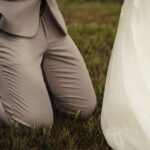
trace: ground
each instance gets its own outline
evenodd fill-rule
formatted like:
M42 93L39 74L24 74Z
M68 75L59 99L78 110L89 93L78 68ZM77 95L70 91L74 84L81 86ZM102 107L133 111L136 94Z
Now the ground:
M93 114L89 119L83 120L78 119L65 114L61 114L58 112L55 113L55 122L53 128L50 130L46 129L30 130L25 130L20 127L15 127L8 129L0 129L0 150L11 150L9 149L18 150L82 150L111 150L107 144L102 133L100 124L100 120L102 101L107 70L108 65L115 36L118 23L119 16L120 10L120 4L116 2L107 2L103 3L97 2L79 2L68 0L58 0L59 6L63 14L67 24L69 32L76 44L77 44L86 63L93 83L97 98L98 102L97 108Z

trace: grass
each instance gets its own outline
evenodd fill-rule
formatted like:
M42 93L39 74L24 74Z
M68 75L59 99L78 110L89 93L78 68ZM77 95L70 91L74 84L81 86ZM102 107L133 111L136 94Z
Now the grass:
M118 22L120 10L120 3L108 2L103 3L97 2L86 2L80 3L75 1L63 0L59 0L59 5L61 9L67 24L69 32L75 42L78 46L80 51L81 52L89 70L97 97L98 103L96 110L90 118L85 120L75 119L69 115L60 113L56 111L54 115L55 121L52 129L42 129L26 130L20 126L18 128L17 126L9 129L0 129L0 150L8 150L12 149L17 150L78 150L112 150L107 144L102 133L100 123L100 118L102 102L105 81L106 77L107 69L114 40L116 32Z

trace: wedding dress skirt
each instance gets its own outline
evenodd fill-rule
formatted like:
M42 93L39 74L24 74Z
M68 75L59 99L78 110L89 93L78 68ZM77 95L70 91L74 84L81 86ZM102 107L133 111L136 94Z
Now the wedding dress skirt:
M110 146L115 150L150 150L150 0L125 0L121 11L118 29L108 69L105 88L102 108L101 119L101 125L105 138Z

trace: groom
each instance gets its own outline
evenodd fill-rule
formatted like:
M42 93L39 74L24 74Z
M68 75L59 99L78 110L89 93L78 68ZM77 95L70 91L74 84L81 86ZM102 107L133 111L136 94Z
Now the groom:
M88 71L80 52L68 34L65 22L55 1L56 0L47 0L43 1L39 0L0 0L0 75L0 121L7 125L11 125L16 121L26 126L31 127L35 126L39 127L52 125L54 120L51 102L51 98L48 93L46 86L46 83L53 97L52 99L56 107L59 111L75 115L79 112L79 117L86 118L92 114L96 107L97 102L94 90Z

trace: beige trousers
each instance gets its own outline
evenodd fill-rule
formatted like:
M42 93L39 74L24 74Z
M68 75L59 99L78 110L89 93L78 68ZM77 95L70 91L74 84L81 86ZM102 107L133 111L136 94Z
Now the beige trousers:
M52 105L51 101L53 101L57 109L63 112L68 113L74 115L78 112L80 118L86 118L92 114L95 109L97 103L96 96L94 90L88 71L81 54L69 35L65 36L62 34L58 27L55 23L52 17L49 19L50 14L46 12L47 8L44 13L40 20L40 27L38 32L35 37L31 38L16 36L12 35L1 30L0 33L0 120L1 124L10 126L17 122L29 127L47 127L52 125L54 121ZM49 93L53 94L52 95L53 99L51 98Z

